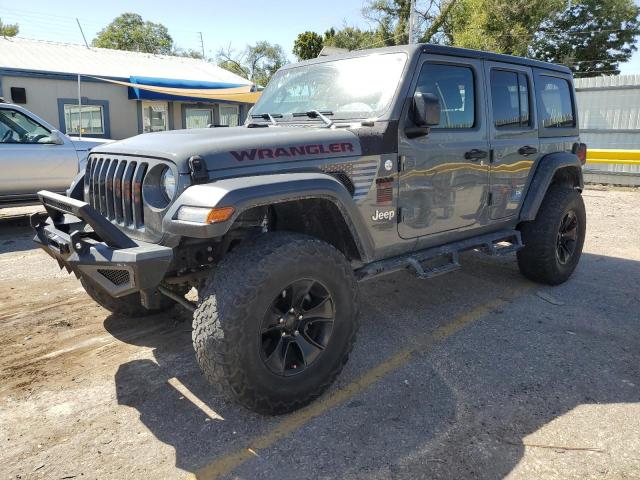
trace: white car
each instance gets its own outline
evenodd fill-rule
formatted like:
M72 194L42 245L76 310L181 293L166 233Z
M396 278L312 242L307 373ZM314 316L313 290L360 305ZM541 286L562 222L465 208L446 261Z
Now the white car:
M3 103L0 99L0 208L11 206L28 204L37 201L36 193L43 189L63 193L68 189L75 176L82 170L91 147L111 141L103 139L82 139L69 137L29 111L15 104Z

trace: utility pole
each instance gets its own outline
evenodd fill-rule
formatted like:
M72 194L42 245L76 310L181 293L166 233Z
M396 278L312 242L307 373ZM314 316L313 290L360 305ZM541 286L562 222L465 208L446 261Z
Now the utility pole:
M415 30L415 0L410 0L410 13L408 29L409 29L408 34L408 44L415 44L415 38L414 34Z
M84 41L86 48L89 48L89 46L82 28L78 18L76 18L77 23Z
M77 79L77 84L78 106L78 134L80 139L82 139L82 111L81 88L81 76L82 75L78 74ZM69 129L69 126L67 126L67 129Z
M202 32L198 32L200 37L201 48L203 60L206 60L205 53L204 45L203 41L203 37Z

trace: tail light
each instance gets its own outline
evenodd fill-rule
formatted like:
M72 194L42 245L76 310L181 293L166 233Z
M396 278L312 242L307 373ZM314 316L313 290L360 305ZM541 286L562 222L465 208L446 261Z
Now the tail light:
M585 165L587 160L587 145L583 143L575 143L573 149L573 153L577 156L580 161L582 165Z

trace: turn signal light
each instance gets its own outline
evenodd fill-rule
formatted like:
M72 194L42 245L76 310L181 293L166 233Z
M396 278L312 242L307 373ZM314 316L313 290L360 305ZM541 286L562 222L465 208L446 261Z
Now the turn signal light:
M218 207L214 208L186 206L182 205L178 211L176 218L178 220L194 223L207 224L223 222L229 219L236 210L232 207Z
M232 216L235 211L234 207L221 207L217 208L212 208L207 216L206 223L217 223L227 221Z

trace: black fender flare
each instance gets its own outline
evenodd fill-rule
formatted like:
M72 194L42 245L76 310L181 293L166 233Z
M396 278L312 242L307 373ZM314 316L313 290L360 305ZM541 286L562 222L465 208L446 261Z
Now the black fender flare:
M536 216L549 187L550 187L557 172L563 169L571 169L577 173L578 183L576 187L581 191L584 185L581 162L575 154L567 152L557 152L546 155L540 159L529 187L520 212L520 221L531 221L535 220Z
M311 172L301 172L228 178L189 187L181 194L169 209L163 220L163 230L176 235L197 238L213 238L220 237L227 233L239 215L252 208L305 199L325 199L333 203L341 213L363 260L373 258L373 241L362 216L350 194L342 183L328 174ZM199 224L177 220L178 211L182 205L186 206L210 208L231 206L236 210L231 218L224 222L209 224Z

